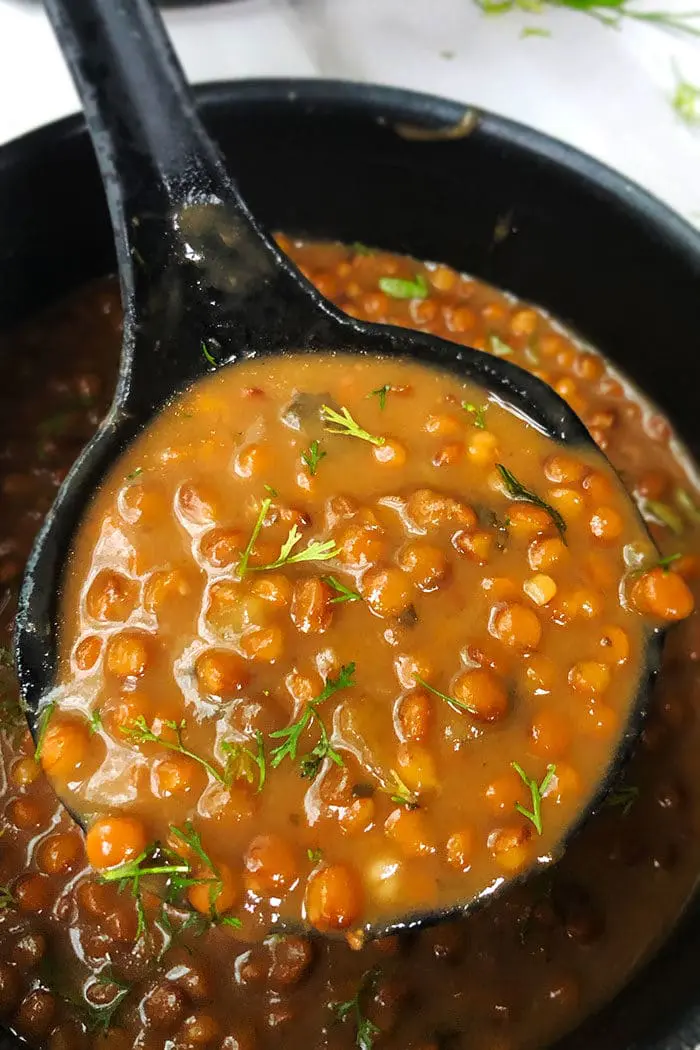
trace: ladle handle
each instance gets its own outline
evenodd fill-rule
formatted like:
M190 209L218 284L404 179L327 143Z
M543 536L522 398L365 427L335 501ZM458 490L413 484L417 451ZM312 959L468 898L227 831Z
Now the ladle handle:
M221 351L220 361L261 343L281 342L269 318L275 318L281 333L285 316L290 318L286 335L311 331L328 311L286 258L260 229L227 173L218 150L205 131L159 12L149 0L45 0L46 9L79 92L106 191L115 237L125 320L121 375L115 404L134 417L147 418L162 400L207 367L199 349L211 338Z
M163 210L164 198L174 210L191 201L192 194L225 200L231 206L237 206L257 242L261 236L243 201L239 199L217 149L203 127L161 17L151 0L45 0L45 7L77 87L107 192L113 224L129 241L136 240L133 228L151 208Z

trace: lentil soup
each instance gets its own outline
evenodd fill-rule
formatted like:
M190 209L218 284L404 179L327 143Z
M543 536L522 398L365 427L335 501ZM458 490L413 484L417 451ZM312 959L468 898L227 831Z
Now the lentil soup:
M0 1012L5 1024L35 1046L59 1050L267 1050L285 1043L292 1050L386 1047L390 1050L525 1050L547 1044L610 998L673 925L695 885L700 865L700 784L697 777L700 627L697 611L670 631L649 718L626 774L555 867L500 896L474 914L412 935L386 938L354 951L343 942L289 935L246 945L232 926L193 921L191 912L171 906L164 912L145 879L141 895L148 927L139 937L137 899L89 868L82 835L58 805L34 755L19 705L9 651L17 588L31 540L66 470L104 413L115 381L120 335L118 287L113 280L96 283L0 341L2 382L0 468L4 515L0 549L0 628L3 634L1 767L0 912ZM669 567L664 580L684 579L697 592L700 498L691 469L676 449L668 423L596 353L578 343L541 312L444 266L429 266L378 251L289 242L280 242L323 292L351 314L418 326L500 354L537 372L571 402L634 493ZM378 283L384 278L414 280L419 273L427 284L424 298L394 299ZM354 804L349 793L338 806Z
M509 876L548 861L602 780L629 720L645 658L646 624L637 607L651 585L649 572L630 573L628 551L652 567L659 559L630 500L602 456L559 446L483 390L446 372L399 360L313 354L261 359L221 370L171 404L116 464L81 523L62 598L59 686L47 699L39 748L41 765L86 824L88 858L110 878L132 873L136 856L152 868L159 844L168 843L175 867L187 864L192 835L203 845L184 880L190 904L213 919L232 912L247 937L264 936L278 923L348 933L356 944L369 924L386 929L404 916L442 910L491 892Z

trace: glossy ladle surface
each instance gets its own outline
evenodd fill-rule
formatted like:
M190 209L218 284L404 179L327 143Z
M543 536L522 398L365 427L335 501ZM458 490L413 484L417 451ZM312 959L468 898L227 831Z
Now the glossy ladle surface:
M61 579L73 536L95 488L134 437L178 391L219 366L254 355L300 351L340 351L409 358L451 370L499 395L555 440L572 445L596 447L585 428L565 402L540 380L502 359L416 332L359 322L340 313L314 290L257 224L226 171L218 151L203 129L159 15L148 0L46 0L46 7L80 94L107 196L114 231L124 313L123 345L117 391L109 414L68 475L38 537L28 563L17 616L16 639L17 666L32 732L36 735L43 699L53 686L57 660L57 619ZM641 670L639 697L618 758L636 735L651 677L658 663L658 632L650 632L647 666ZM458 901L453 908L411 920L411 926L469 908L474 901ZM284 158L280 156L279 189L284 193Z

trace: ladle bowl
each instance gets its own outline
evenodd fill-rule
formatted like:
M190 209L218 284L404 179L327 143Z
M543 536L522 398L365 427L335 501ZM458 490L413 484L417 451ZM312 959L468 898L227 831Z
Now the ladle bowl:
M251 215L201 124L157 10L146 0L46 0L47 10L78 87L106 191L116 245L124 315L123 345L117 390L110 412L67 476L37 538L27 565L16 622L16 662L30 726L35 739L45 700L55 682L58 641L57 622L62 575L74 535L94 491L124 449L175 394L215 368L255 355L291 352L341 352L407 358L448 369L498 395L552 439L567 445L593 449L604 460L579 418L546 383L505 360L417 332L354 320L336 310L306 281ZM606 777L581 819L592 811L610 787L642 724L651 681L658 668L662 631L650 628L636 701ZM474 899L365 931L375 935L446 918L477 904Z

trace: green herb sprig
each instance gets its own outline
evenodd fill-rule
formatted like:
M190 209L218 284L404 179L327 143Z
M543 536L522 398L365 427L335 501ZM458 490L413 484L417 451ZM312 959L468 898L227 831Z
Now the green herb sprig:
M635 20L696 36L700 36L700 26L695 24L700 18L700 11L671 12L662 10L652 11L640 10L634 6L634 0L474 0L485 15L498 15L516 11L538 15L557 8L568 8L593 18L606 27L619 28L621 22L625 19Z
M103 986L112 985L117 989L112 1001L103 1005L97 1005L84 999L73 1003L83 1015L87 1027L92 1031L108 1031L111 1027L116 1013L133 986L118 979L109 968L102 971L96 975L93 985ZM68 1001L73 1002L70 998Z
M376 446L381 446L385 444L385 437L373 435L359 426L345 406L341 407L340 414L326 404L321 407L321 418L329 432L346 436L353 437L366 441Z
M605 808L619 808L623 817L627 815L639 797L640 792L638 787L634 785L623 785L609 792L605 798L603 804Z
M318 773L323 762L327 758L339 766L344 765L342 757L332 746L325 724L316 710L312 709L312 717L319 727L320 739L311 752L300 759L300 772L303 779L314 779Z
M692 524L700 525L700 509L695 503L689 493L681 487L676 487L674 494L674 501L678 507Z
M13 735L27 727L26 718L26 709L15 678L13 655L8 648L0 646L0 728Z
M180 873L172 876L170 898L190 887L196 885L209 885L209 895L210 921L216 923L220 918L217 907L217 902L223 890L220 870L206 851L202 843L201 837L194 827L192 821L187 820L182 827L170 825L170 832L172 837L180 841L198 857L208 874L201 876L193 876L189 864L184 878Z
M380 410L382 411L386 408L387 394L392 391L392 387L389 383L384 385L370 392L367 396L368 398L377 397Z
M213 366L218 366L218 361L211 352L203 340L201 343L201 351L204 357L209 364Z
M653 523L662 525L668 528L676 535L681 535L684 531L684 523L680 514L668 504L661 501L650 499L642 499L639 504L640 510L645 520Z
M700 123L700 87L684 79L677 67L674 66L676 81L675 90L671 100L673 108L683 121L691 126Z
M100 881L106 883L116 882L121 893L128 888L135 902L137 913L137 939L141 938L146 931L147 926L141 886L141 880L147 876L164 876L172 877L189 873L189 865L180 859L174 860L162 851L158 843L153 843L134 859L99 873ZM163 859L160 864L161 855Z
M186 727L186 721L164 720L164 725L174 732L176 740L171 740L161 734L156 734L148 725L143 715L139 715L130 724L120 727L122 734L135 743L155 743L167 750L182 754L199 764L214 779L225 786L229 784L226 773L217 768L201 756L189 749L183 742L183 731Z
M513 353L513 348L508 344L503 341L500 337L493 333L488 335L489 348L493 355L498 357L511 356Z
M423 300L429 296L429 287L424 275L416 274L414 278L410 279L388 276L380 277L378 283L380 290L390 297L396 299L405 300L416 299Z
M327 456L327 453L322 449L318 440L313 440L307 450L302 451L301 458L307 468L310 476L315 476L321 460Z
M467 412L474 416L472 421L474 426L479 429L486 429L486 420L485 416L488 404L483 404L478 406L463 400L461 407Z
M536 830L538 835L542 835L543 830L542 817L542 800L556 772L556 765L549 763L545 775L540 783L529 777L517 762L512 762L511 766L519 776L530 792L532 809L528 811L521 803L515 803L515 809L532 823Z
M282 545L278 557L272 562L264 565L247 567L247 571L254 572L274 570L292 564L314 561L325 561L335 558L340 553L333 540L321 541L311 541L303 550L292 553L294 549L303 537L295 523L290 530L287 538Z
M237 568L237 576L242 579L248 569L248 562L253 549L268 513L272 504L272 500L269 496L262 500L259 512L250 537L244 550Z
M102 718L99 709L92 710L88 716L89 730L91 736L100 731L104 728Z
M431 685L425 680L419 676L414 677L415 682L433 694L437 696L446 702L452 707L464 712L474 715L478 714L475 708L449 695L442 692Z
M515 476L512 472L501 463L497 463L496 465L509 495L516 500L530 503L543 509L551 518L565 545L566 539L565 535L567 528L566 522L558 510L552 506L531 490L527 489Z
M38 731L34 759L39 764L44 743L49 724L57 706L57 700L52 700L42 708L38 721Z
M367 996L375 987L381 972L376 966L362 976L356 993L354 997L344 1002L330 1003L329 1007L333 1012L339 1022L343 1023L349 1020L353 1021L355 1026L355 1044L358 1050L373 1050L375 1041L381 1030L366 1016L365 1007Z
M270 737L284 741L270 752L270 765L276 769L286 757L296 762L300 740L313 719L321 726L322 738L310 754L302 760L302 776L310 776L314 767L317 771L324 757L329 757L338 764L342 764L342 759L331 747L324 724L318 712L318 707L336 693L354 686L355 662L341 667L336 678L329 677L321 693L306 704L299 718L293 723L282 729L272 732Z
M16 898L8 886L2 886L0 889L0 911L16 908L17 904Z
M329 575L321 578L336 593L334 597L330 599L330 604L339 604L347 602L363 601L362 597L358 592L354 591L347 587L333 575Z
M241 743L228 741L223 741L221 747L227 759L225 774L226 780L230 785L236 777L241 777L252 785L257 774L257 784L256 793L261 793L266 781L266 759L264 739L261 732L257 731L255 735L256 739L256 750L252 751Z
M390 773L392 785L389 791L390 800L397 805L401 805L411 810L419 808L418 797L415 792L411 791L396 771L393 768Z

